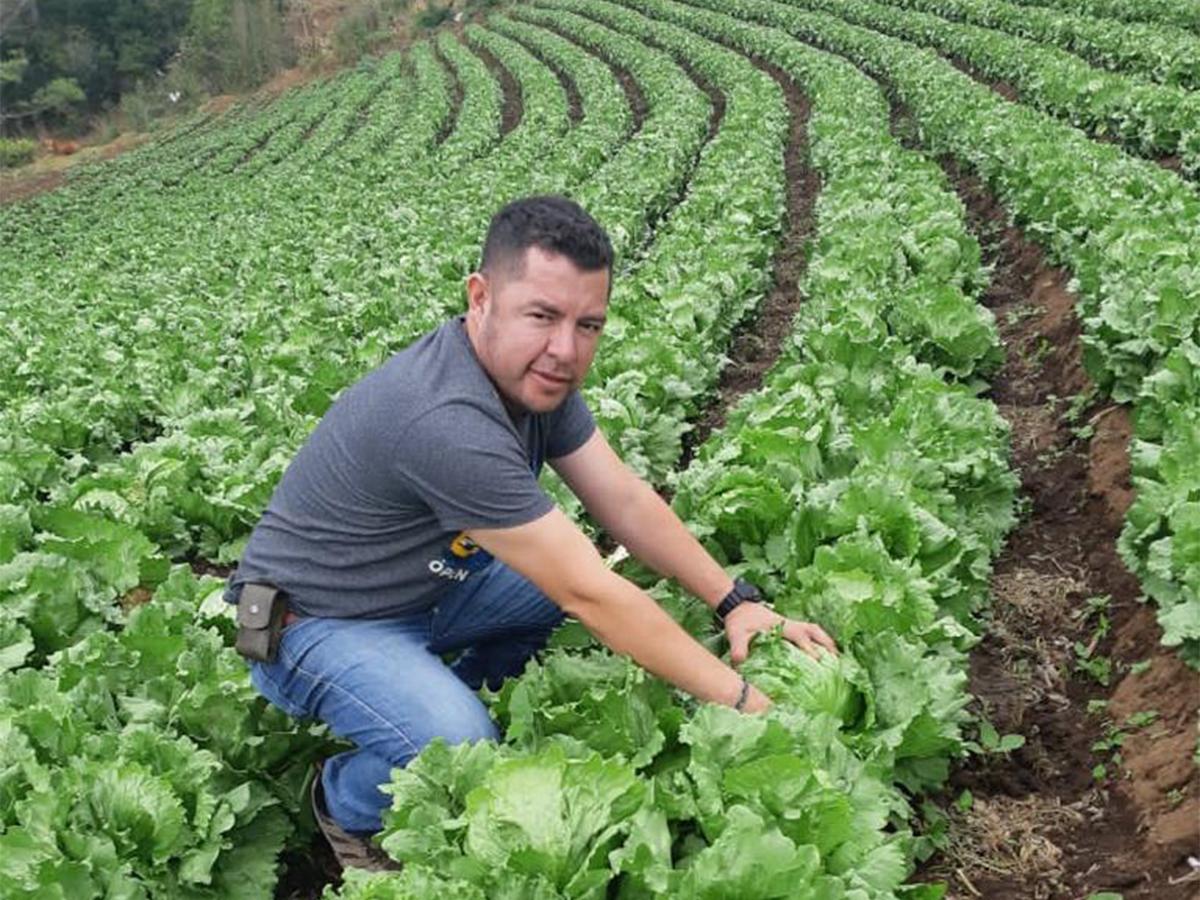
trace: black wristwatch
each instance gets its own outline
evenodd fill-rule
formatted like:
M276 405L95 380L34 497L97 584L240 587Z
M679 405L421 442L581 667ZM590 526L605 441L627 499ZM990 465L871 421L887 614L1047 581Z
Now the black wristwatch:
M715 616L718 624L723 625L728 615L736 608L746 602L760 603L764 602L759 590L752 584L738 577L734 582L733 587L720 602L715 609Z

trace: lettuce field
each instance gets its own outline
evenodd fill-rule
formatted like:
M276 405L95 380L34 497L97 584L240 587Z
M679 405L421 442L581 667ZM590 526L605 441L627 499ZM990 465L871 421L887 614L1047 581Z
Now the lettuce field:
M138 149L80 172L59 189L0 206L0 898L129 898L689 898L845 900L967 898L1195 898L1200 885L1200 12L1196 0L620 0L540 0L506 6L277 97L258 96L193 118ZM515 196L551 192L574 197L607 228L619 258L608 324L584 394L613 447L662 492L727 570L760 584L782 613L822 624L844 652L816 663L774 636L757 641L742 671L776 702L763 717L695 703L568 623L524 674L486 698L506 737L500 744L432 745L392 779L382 844L400 872L337 874L307 806L312 764L339 746L320 724L294 721L258 697L237 654L222 585L287 464L338 392L461 308L490 213ZM616 564L720 654L708 609L626 559ZM545 485L602 542L561 484Z

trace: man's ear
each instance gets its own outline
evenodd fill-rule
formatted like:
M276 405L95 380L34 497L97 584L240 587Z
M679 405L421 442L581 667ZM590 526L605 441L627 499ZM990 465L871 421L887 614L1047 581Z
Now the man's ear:
M481 315L490 299L490 287L487 277L482 273L477 271L471 273L466 280L466 288L468 304L468 313L475 315Z

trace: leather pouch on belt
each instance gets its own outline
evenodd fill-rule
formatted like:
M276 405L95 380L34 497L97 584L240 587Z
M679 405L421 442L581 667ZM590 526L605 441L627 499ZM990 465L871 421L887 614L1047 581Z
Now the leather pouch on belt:
M244 658L269 663L275 661L286 607L283 593L272 585L252 583L246 583L242 589L237 607L237 623L238 627L235 648Z

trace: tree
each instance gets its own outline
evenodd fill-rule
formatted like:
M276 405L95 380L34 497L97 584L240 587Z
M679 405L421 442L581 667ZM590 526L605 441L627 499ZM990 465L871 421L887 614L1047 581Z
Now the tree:
M31 102L31 106L37 116L47 113L53 113L61 115L67 113L72 105L81 104L87 99L83 90L73 79L60 77L54 79L36 91Z
M72 78L58 77L43 85L35 92L30 100L17 102L10 108L0 107L0 122L23 119L36 119L47 114L63 116L76 106L85 102L87 98L81 87ZM28 59L19 52L0 62L0 86L21 83L28 67Z

